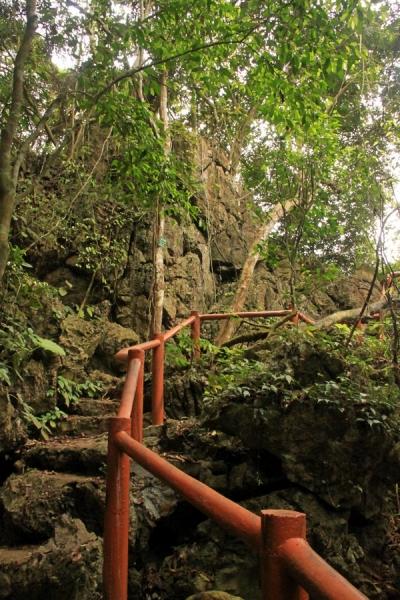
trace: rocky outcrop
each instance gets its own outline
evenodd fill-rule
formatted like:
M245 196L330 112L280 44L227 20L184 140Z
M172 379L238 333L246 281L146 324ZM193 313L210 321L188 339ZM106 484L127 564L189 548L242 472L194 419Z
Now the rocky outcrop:
M22 600L29 598L33 600L42 600L45 589L48 600L101 600L102 596L100 584L102 550L101 541L95 534L89 533L81 521L65 515L58 520L53 529L53 535L45 544L35 547L26 546L22 548L8 549L0 549L0 597L5 599Z

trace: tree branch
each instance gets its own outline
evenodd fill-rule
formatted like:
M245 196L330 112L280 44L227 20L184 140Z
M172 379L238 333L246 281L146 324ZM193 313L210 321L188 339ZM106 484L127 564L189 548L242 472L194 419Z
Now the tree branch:
M43 129L47 126L47 122L53 114L55 110L64 100L70 88L71 82L64 87L64 89L51 103L37 125L35 129L22 144L19 150L16 158L14 164L12 177L14 186L16 187L21 164L23 161L30 146L38 137ZM53 138L52 140L57 148L57 142Z
M11 148L15 133L20 117L23 98L23 83L25 63L28 57L35 34L38 22L36 11L36 0L26 0L26 6L27 24L22 41L17 53L14 64L13 83L11 105L8 118L2 132L0 144L0 169L2 172L4 168L9 168L10 164L10 156Z
M40 112L38 107L34 99L25 86L24 89L24 95L26 99L32 108L35 115L39 120L40 123L41 117ZM54 136L48 124L46 123L44 127L45 127L46 132L50 140L53 144L55 146L57 146L57 141Z

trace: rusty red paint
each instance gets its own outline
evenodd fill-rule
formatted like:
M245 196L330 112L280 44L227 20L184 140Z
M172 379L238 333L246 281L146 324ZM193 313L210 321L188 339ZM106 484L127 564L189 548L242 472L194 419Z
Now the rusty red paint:
M262 519L222 496L207 486L183 473L141 445L143 433L143 394L145 350L153 349L152 388L152 411L154 424L163 424L164 343L186 326L191 325L191 335L195 343L194 356L201 354L199 344L201 320L228 319L232 317L247 318L282 316L290 314L291 310L199 315L199 311L193 311L190 317L164 334L156 334L153 340L117 352L117 360L128 361L128 372L117 417L110 420L107 484L107 499L104 542L104 600L127 600L129 501L129 456L167 484L229 532L261 552L262 568L263 600L307 600L309 591L314 600L366 600L366 597L330 567L305 542L305 515L291 511L262 511ZM295 322L299 319L310 324L315 323L299 311L291 320ZM127 417L132 409L132 420ZM373 318L380 318L377 313Z
M265 510L261 512L262 539L261 562L262 600L308 600L308 594L300 587L296 581L288 576L283 563L277 555L277 550L283 542L293 537L300 538L306 538L306 518L305 514L293 511L283 510Z
M109 431L106 486L106 504L104 529L103 572L104 600L127 600L128 576L128 549L130 460L129 456L119 450L114 443L115 435L122 430L127 436L131 428L131 419L112 417L109 424Z
M153 349L159 345L159 340L152 340L147 342L146 342L127 348L121 350L115 354L114 358L119 362L127 362L129 359L129 352L133 350L141 350L145 351Z
M121 401L117 415L117 417L126 418L130 418L132 410L136 388L139 375L140 371L141 363L139 359L134 359L129 362L126 380L124 386L122 394Z
M183 321L179 324L165 333L164 338L165 342L172 338L173 337L184 327L186 327L190 325L194 322L195 318L195 317L192 316L187 319Z
M194 343L193 358L200 358L200 346L198 341L201 336L201 326L200 315L199 311L192 311L191 314L194 318L194 320L191 325L191 337Z
M152 425L162 425L164 421L163 385L164 383L164 334L159 333L154 335L154 338L160 341L160 345L153 349L152 366Z
M142 442L143 436L143 408L144 386L144 358L145 354L143 349L133 349L129 351L129 360L139 359L140 363L140 368L136 388L133 408L131 416L132 420L132 428L131 426L132 437L139 442Z
M315 323L315 321L305 316L303 313L299 312L298 314L298 318L304 322L308 324L314 325Z
M233 502L197 480L189 476L134 440L125 432L120 432L115 437L115 443L120 450L125 452L143 467L168 485L202 512L212 519L229 532L249 545L259 550L261 546L261 523L260 518L249 511Z
M288 572L310 595L314 600L368 600L368 598L353 586L349 582L330 566L315 552L311 548L307 542L303 539L292 538L284 542L277 550L277 555L283 562Z

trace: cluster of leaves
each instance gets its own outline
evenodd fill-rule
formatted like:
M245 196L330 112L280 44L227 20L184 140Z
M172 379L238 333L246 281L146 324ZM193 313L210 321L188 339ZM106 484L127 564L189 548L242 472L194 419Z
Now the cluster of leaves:
M31 406L22 400L21 394L18 394L18 404L22 409L21 414L28 426L31 425L36 429L45 440L49 439L52 433L52 429L56 428L58 422L66 418L67 414L61 410L56 406L53 411L49 411L42 415L36 416Z
M191 212L191 175L186 164L165 153L166 133L159 119L160 78L167 68L172 135L181 126L214 138L229 154L246 145L242 173L260 203L271 205L297 195L299 181L303 182L297 210L309 213L303 225L306 240L301 249L304 255L325 251L333 258L340 258L344 246L348 258L355 258L353 250L371 232L371 218L388 168L383 164L390 144L396 143L396 41L398 18L394 7L373 6L355 1L316 3L304 0L295 3L218 0L200 0L194 5L186 1L114 3L92 0L88 8L64 0L56 5L39 4L41 37L37 36L26 70L26 92L16 146L34 132L40 118L52 102L65 92L35 143L35 152L42 152L42 167L21 195L31 197L35 186L57 154L77 163L75 141L81 150L85 132L93 136L93 129L101 132L101 141L112 132L104 180L110 184L110 197L127 205L148 209L161 200L168 210ZM0 25L5 30L11 13L13 26L0 47L1 56L5 58L5 73L0 85L0 95L6 107L10 95L12 60L25 23L21 6L5 1L0 14ZM81 220L87 239L81 262L93 271L97 260L109 251L111 268L121 263L116 248L110 246L114 235L97 231L90 215ZM65 52L75 61L75 67L68 72L56 68L49 57L53 50ZM374 99L385 88L385 115L378 115ZM87 170L90 181L87 190L96 195L96 177ZM362 226L354 226L357 209L363 203ZM333 179L342 191L340 198L328 184ZM368 175L372 170L377 184L373 186Z
M349 331L348 325L336 326L329 332L322 332L308 326L304 331L286 330L278 330L275 336L283 345L289 341L298 343L302 338L305 343L313 343L313 352L329 353L332 357L338 357L344 366L344 373L331 380L316 372L314 382L305 386L296 381L291 374L286 372L282 359L275 361L271 357L265 362L246 358L244 349L216 348L205 343L211 354L207 356L208 366L207 386L204 395L204 408L211 407L220 396L228 399L233 397L252 404L256 410L260 419L263 415L265 402L269 400L278 401L283 411L287 410L292 402L309 400L335 405L342 413L349 406L356 407L357 421L369 427L380 427L391 433L397 430L396 411L400 401L400 389L394 382L390 351L386 340L380 339L383 329L379 329L380 336L376 335L379 324L374 324L361 338L353 343L352 351L349 355L344 347ZM390 320L386 322L386 335L390 335Z
M1 319L0 324L0 380L9 387L17 380L22 380L27 363L34 351L40 348L54 354L65 355L64 349L53 341L37 335L29 325L27 314L30 310L37 311L43 307L42 300L44 296L54 296L57 292L45 283L41 282L30 276L27 270L31 266L25 262L23 251L16 247L12 247L8 273L0 294Z
M165 346L165 365L167 369L176 370L186 370L192 366L192 356L194 345L192 338L190 336L188 328L182 328L176 336L168 341Z
M56 393L58 399L61 398L67 407L78 402L80 398L86 397L93 398L99 398L103 392L103 384L101 381L93 382L89 380L83 383L79 383L59 375L57 378L57 387L56 391L52 390L48 390L47 395L52 396Z

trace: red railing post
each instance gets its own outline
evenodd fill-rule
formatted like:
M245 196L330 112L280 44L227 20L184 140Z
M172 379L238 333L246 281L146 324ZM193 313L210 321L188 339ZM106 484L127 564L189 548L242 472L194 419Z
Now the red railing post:
M140 360L141 365L137 382L135 395L131 418L132 422L131 431L132 438L141 443L143 439L143 407L144 385L144 360L145 354L143 350L139 349L133 349L128 352L129 361L136 359Z
M201 326L200 319L200 315L199 311L191 311L191 315L195 317L195 319L191 325L191 337L194 343L193 358L200 358L200 345L198 341L200 338L201 332L200 328Z
M308 600L308 595L288 574L281 560L277 555L277 550L282 543L291 538L306 538L306 515L298 512L285 510L265 510L261 512L261 532L262 536L261 565L262 600Z
M156 333L153 339L160 340L160 345L153 349L152 362L152 425L162 425L164 421L164 404L163 400L164 394L164 334Z
M299 323L298 322L299 316L298 312L297 314L292 317L291 317L290 321L295 324ZM293 310L293 306L290 302L289 307L290 308L288 309Z
M106 486L106 504L104 530L103 571L104 600L127 600L128 582L128 551L130 476L130 457L119 450L114 443L114 436L120 431L124 431L129 434L131 429L131 419L111 417L109 425L108 452Z

